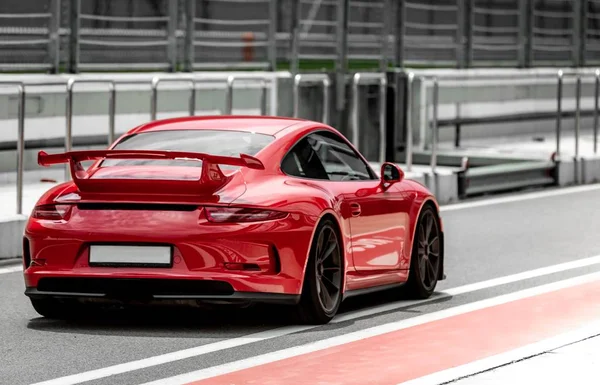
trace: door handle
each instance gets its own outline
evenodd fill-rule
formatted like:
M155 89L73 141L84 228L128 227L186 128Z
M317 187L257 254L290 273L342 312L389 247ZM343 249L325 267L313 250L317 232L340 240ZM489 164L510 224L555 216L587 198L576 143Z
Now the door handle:
M352 216L359 216L361 213L361 208L359 204L357 203L352 203L350 204L351 212Z

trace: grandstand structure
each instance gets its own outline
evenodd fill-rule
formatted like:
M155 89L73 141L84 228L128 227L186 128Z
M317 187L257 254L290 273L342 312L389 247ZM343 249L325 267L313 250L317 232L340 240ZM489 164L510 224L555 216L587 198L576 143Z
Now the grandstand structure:
M21 72L76 73L88 71L132 71L155 70L174 72L210 69L312 70L329 69L344 66L380 69L409 66L462 68L481 67L591 66L600 63L600 1L596 0L110 0L1 0L0 5L0 72Z

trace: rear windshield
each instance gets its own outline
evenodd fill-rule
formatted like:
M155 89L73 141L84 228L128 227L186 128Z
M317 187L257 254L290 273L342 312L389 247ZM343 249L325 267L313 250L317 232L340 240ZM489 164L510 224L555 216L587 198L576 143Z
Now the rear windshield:
M213 155L238 157L241 153L253 156L274 140L273 136L242 131L208 130L169 130L167 131L159 131L139 133L124 138L112 149L125 150L152 150L175 151L207 153ZM130 159L124 160L110 159L103 162L102 166L146 165L191 166L201 167L201 162L192 162L184 160L164 160Z

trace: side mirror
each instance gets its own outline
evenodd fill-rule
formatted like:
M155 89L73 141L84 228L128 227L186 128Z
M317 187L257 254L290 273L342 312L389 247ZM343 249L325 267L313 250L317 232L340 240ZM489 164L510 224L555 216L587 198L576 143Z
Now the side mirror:
M382 185L390 185L402 181L404 177L404 173L399 166L393 163L386 162L381 165L381 181Z

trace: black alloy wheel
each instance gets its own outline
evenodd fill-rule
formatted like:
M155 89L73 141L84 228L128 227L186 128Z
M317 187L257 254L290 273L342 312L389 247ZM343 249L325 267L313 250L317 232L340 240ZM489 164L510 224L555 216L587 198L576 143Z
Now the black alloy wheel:
M343 254L338 232L333 222L328 219L319 224L312 244L310 256L306 270L302 294L299 307L299 316L303 322L313 324L321 324L328 323L336 314L342 300L343 274Z
M410 295L417 298L422 299L429 298L433 293L437 284L442 261L441 254L441 233L437 214L430 206L426 206L421 212L417 226L414 239L409 279L407 283Z

